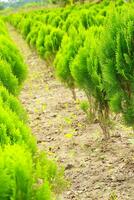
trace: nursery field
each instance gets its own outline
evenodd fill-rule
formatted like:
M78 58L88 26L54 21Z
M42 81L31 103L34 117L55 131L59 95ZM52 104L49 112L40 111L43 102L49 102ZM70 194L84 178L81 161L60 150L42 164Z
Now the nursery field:
M16 12L10 12L10 14L2 15L0 21L0 149L1 153L0 162L0 200L117 200L134 200L134 3L120 0L112 1L105 0L97 3L91 3L79 4L63 7L59 7L31 9L21 9Z

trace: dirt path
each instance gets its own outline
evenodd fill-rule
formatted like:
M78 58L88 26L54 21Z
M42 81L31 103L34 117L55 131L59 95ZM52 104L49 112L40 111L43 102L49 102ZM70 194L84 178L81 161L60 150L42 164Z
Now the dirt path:
M36 53L29 49L26 43L18 33L13 28L9 26L9 31L12 38L22 53L29 68L29 75L20 96L21 100L28 112L29 116L29 123L34 135L37 137L39 147L48 151L49 155L56 157L58 161L64 165L67 178L72 182L70 189L64 193L63 198L65 200L109 200L110 193L116 191L119 200L134 200L134 148L129 143L128 137L126 136L126 132L130 133L131 130L118 125L117 130L119 137L112 137L110 141L106 144L101 142L100 133L101 132L97 124L89 125L86 121L86 117L82 112L77 104L72 100L72 96L70 91L62 86L53 76L50 68L47 68L44 61L39 58ZM79 98L82 98L80 93L78 93Z

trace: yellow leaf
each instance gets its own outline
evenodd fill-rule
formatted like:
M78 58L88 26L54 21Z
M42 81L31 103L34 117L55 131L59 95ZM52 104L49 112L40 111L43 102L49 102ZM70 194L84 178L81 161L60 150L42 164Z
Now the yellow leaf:
M47 93L49 91L49 87L46 83L45 90Z
M45 110L47 106L45 102L43 105L42 103L42 110L44 111Z
M69 134L65 134L65 137L69 139L70 139L74 136L73 135L72 133L67 133Z

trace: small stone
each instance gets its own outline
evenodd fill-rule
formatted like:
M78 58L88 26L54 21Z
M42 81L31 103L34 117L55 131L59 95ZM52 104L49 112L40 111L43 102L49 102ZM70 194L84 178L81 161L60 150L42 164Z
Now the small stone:
M55 117L53 118L57 117L57 114L51 114L50 117Z
M69 170L73 168L75 166L72 164L67 164L67 167L66 165L65 170Z
M69 191L68 190L67 195L70 195L71 193L71 191Z

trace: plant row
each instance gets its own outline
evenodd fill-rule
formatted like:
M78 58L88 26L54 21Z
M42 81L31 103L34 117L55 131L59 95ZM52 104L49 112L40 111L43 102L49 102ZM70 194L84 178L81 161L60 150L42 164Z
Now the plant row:
M38 152L35 138L33 137L29 128L27 124L27 116L25 111L23 107L19 101L17 97L27 74L27 68L19 52L11 40L9 36L5 26L2 20L0 20L0 200L6 200L10 199L15 200L49 200L56 199L55 194L61 192L63 187L61 185L62 182L64 185L63 176L63 170L58 168L56 164L52 161L47 158L46 154Z
M134 74L133 65L134 25L134 3L124 3L124 1L118 1L110 3L108 1L104 1L99 4L87 4L79 6L73 6L62 9L64 8L47 9L13 14L7 18L10 23L18 29L31 47L36 48L39 55L47 61L53 64L56 76L67 86L72 90L75 98L74 89L77 87L84 91L88 99L90 106L89 112L91 119L97 119L101 127L106 138L109 138L109 131L111 127L111 115L120 113L124 122L128 125L133 127L134 123L134 105L133 101L134 93Z

